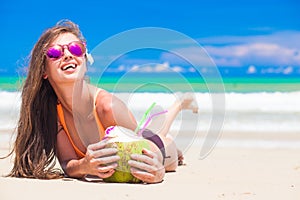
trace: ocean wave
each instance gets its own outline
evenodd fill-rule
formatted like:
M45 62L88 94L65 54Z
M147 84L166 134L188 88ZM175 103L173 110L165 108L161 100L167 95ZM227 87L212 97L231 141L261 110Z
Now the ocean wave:
M285 92L262 93L228 93L216 95L208 93L194 93L199 107L199 115L194 115L190 112L186 111L175 119L172 130L187 130L191 129L204 130L208 130L212 123L212 116L221 114L224 115L222 130L237 131L278 131L282 132L287 131L296 131L300 132L300 92ZM116 93L114 94L124 101L132 111L137 120L141 119L142 115L153 102L162 109L166 109L180 96L179 93L172 94L168 93ZM0 91L0 131L15 128L18 118L21 100L20 96L20 92L12 92ZM224 98L224 108L213 104L213 98Z

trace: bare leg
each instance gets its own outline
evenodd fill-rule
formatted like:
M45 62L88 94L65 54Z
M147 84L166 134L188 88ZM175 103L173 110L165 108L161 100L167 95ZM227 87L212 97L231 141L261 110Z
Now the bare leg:
M198 113L198 108L195 97L191 94L187 93L177 100L168 108L168 112L166 114L156 117L148 127L148 129L152 130L153 131L157 134L166 138L168 134L171 126L174 120L180 111L184 109L188 109L193 111L194 113Z
M172 106L168 109L168 112L164 115L159 116L153 120L153 122L147 128L151 130L160 136L164 143L164 145L166 149L166 154L167 158L165 160L165 167L166 171L175 171L178 165L183 163L183 156L181 151L177 149L176 145L171 135L168 134L170 130L170 128L174 120L180 111L184 109L189 109L193 111L194 113L198 112L198 108L197 104L195 100L195 97L190 94L184 94L180 99L175 101Z

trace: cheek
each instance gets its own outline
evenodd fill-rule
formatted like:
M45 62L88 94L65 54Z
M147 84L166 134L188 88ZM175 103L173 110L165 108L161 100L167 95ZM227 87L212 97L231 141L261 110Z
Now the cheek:
M50 65L49 61L46 61L45 68L45 72L48 74L50 74L51 63Z
M78 59L78 63L81 67L81 70L85 72L87 71L87 63L85 58L83 56L82 58L78 58L79 60Z
M80 63L82 66L85 62L86 64L86 59L83 55L82 57L78 57L76 58L78 63Z
M45 69L45 74L47 74L49 76L53 75L57 70L58 64L55 62L47 60L46 62Z

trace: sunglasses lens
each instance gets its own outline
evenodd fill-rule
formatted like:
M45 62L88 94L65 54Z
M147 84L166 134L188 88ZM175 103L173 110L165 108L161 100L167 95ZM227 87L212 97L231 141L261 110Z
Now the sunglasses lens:
M57 58L61 57L62 54L61 47L57 46L59 47L53 47L49 48L47 52L47 56L50 58Z
M46 54L49 58L58 59L62 57L64 53L64 47L67 46L68 49L71 54L78 57L82 56L85 52L86 51L85 46L85 45L79 42L71 42L71 43L67 45L56 45L51 47L47 50Z
M84 46L82 44L73 42L74 43L69 44L69 45L68 47L70 52L75 56L79 57L83 55L85 50L84 51Z

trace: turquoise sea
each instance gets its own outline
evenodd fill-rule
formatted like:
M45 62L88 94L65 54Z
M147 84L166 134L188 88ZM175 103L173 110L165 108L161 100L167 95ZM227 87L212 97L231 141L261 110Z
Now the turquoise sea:
M256 78L242 77L215 79L213 78L204 80L204 79L192 77L186 78L182 78L163 76L156 77L146 76L138 76L122 78L123 77L105 76L101 78L97 77L88 77L91 83L111 92L165 92L169 93L176 92L216 92L220 92L220 89L224 88L224 92L248 93L257 92L289 92L300 91L300 78L277 78L279 77L271 78ZM0 77L0 91L16 91L20 90L23 81L26 77L9 76L11 77Z

